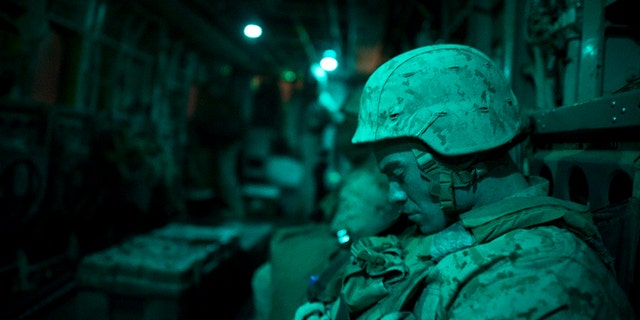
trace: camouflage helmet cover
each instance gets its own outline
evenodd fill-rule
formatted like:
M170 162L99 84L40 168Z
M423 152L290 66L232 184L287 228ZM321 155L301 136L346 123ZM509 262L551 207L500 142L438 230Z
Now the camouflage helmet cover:
M446 156L454 156L468 154L491 149L507 143L517 135L520 129L520 118L517 100L501 71L486 55L471 47L460 45L445 44L428 46L412 50L399 55L383 64L371 75L366 84L362 95L357 129L352 139L352 143L367 143L388 139L408 137L420 139L436 152Z

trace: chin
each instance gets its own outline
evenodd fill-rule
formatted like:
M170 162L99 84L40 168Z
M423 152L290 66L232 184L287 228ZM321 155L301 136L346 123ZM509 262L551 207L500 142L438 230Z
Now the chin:
M434 234L440 231L432 226L429 226L419 225L420 232L426 235L429 235Z

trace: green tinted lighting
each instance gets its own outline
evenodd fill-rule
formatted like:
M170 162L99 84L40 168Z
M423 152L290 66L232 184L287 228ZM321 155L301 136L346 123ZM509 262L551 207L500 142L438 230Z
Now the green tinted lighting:
M251 38L257 38L261 36L262 32L262 28L259 26L255 24L249 24L245 26L244 31L245 36Z

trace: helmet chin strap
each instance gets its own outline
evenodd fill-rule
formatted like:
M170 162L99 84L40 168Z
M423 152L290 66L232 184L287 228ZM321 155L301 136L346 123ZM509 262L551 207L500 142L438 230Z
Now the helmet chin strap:
M427 152L415 149L412 149L418 163L421 175L425 179L431 183L429 192L433 196L439 199L441 209L446 213L453 214L458 212L456 204L455 193L455 188L464 188L474 184L487 174L488 169L485 163L477 163L465 169L452 169L441 164L430 156Z

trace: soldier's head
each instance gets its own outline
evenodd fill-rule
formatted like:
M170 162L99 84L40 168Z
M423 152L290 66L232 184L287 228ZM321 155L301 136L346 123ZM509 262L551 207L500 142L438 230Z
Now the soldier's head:
M520 132L521 122L517 100L501 71L486 55L471 47L460 45L443 44L424 47L412 50L397 56L380 66L367 81L361 99L357 129L351 141L356 144L365 143L373 145L380 170L389 178L389 198L405 214L420 226L423 232L429 234L442 230L460 213L470 209L475 184L483 178L491 165L504 158L506 147Z

